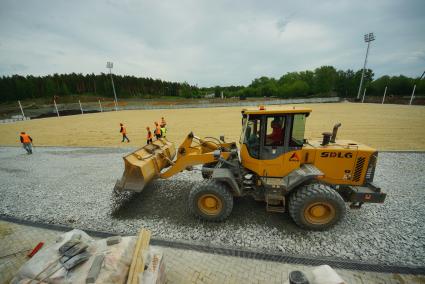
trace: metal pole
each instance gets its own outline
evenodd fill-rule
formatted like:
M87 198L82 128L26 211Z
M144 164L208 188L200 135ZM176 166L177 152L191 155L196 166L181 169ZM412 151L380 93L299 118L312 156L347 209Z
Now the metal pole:
M113 78L112 76L111 67L110 69L110 75L113 89L115 101L115 111L117 111L117 98L115 89L114 84Z
M416 87L416 84L415 84L413 89L409 104L410 105L411 105L414 98L415 91Z
M384 92L383 99L382 100L382 104L384 104L386 94L387 90L387 86L386 85Z
M360 94L363 82L364 75L367 62L368 54L370 45L370 41L368 41L367 50L366 54L363 68L362 73L361 79L358 92L357 97L358 100L360 98Z
M81 112L81 114L84 114L82 106L80 101L79 99L79 104Z
M99 101L100 111L103 112L102 105L101 106L101 101L99 99L98 103Z
M19 100L18 99L18 103L23 117L23 120L26 120L24 112L21 104Z
M60 117L59 113L56 102L54 99L54 104L57 114L58 117Z
M365 98L366 90L366 88L365 88L363 93L362 102L363 103Z

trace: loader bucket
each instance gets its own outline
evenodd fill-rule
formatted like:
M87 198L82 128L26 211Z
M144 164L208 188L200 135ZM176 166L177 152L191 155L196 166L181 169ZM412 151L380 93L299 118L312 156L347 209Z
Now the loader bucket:
M123 157L125 165L125 169L122 178L116 182L114 191L119 192L128 191L141 192L146 185L152 180L158 177L162 169L163 169L171 165L176 153L174 144L165 139L161 138L139 149L128 155Z

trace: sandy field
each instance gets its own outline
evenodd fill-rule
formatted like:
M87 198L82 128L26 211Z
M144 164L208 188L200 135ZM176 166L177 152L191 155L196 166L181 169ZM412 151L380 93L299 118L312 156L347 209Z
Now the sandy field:
M19 122L12 124L0 124L0 145L19 145L19 131L25 131L33 137L35 146L95 146L132 147L143 146L146 141L146 126L153 128L154 121L159 120L161 116L165 116L168 126L167 138L179 144L191 130L198 136L216 136L225 135L227 141L238 141L241 130L241 107L228 107L226 108L206 108L154 110L137 110L78 115L55 118L48 118ZM331 104L316 104L296 105L310 107L314 110L307 120L306 133L306 138L320 138L323 131L331 131L333 126L337 121L342 123L338 136L339 138L350 139L367 144L380 150L425 150L425 106L389 105L371 104L333 103ZM121 136L119 132L119 122L125 123L131 143L121 143Z

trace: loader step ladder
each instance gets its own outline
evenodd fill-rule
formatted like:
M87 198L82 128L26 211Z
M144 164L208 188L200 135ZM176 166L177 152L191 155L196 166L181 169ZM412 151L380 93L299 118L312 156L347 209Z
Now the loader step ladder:
M270 192L266 192L265 198L266 200L266 210L267 212L271 212L284 213L285 211L285 198L281 192L279 192L272 190L267 190Z

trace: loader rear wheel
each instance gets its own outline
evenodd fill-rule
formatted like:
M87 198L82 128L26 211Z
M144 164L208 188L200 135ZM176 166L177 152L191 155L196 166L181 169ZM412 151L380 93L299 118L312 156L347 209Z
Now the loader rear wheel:
M211 179L207 179L202 182L194 187L191 191L189 195L189 209L192 214L199 218L210 221L221 221L227 218L230 214L232 210L233 206L233 197L231 193L225 185L221 183Z
M343 199L335 190L323 184L319 184L310 184L302 187L291 195L288 206L290 215L296 224L301 227L312 230L325 230L333 226L341 220L345 215L346 207Z

